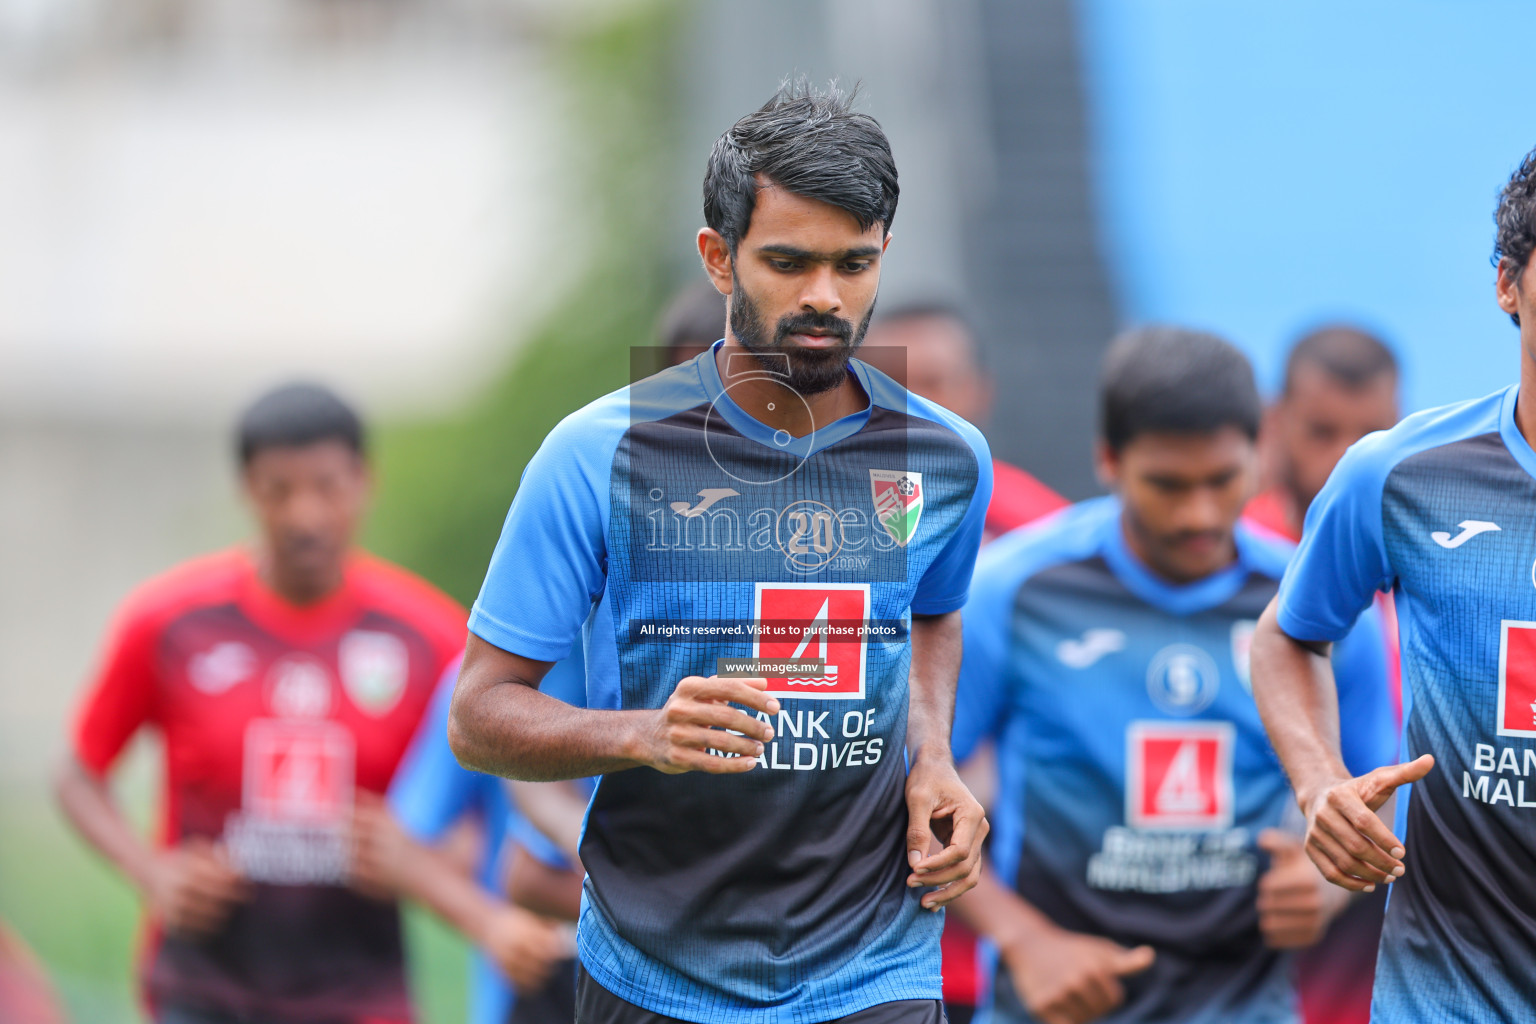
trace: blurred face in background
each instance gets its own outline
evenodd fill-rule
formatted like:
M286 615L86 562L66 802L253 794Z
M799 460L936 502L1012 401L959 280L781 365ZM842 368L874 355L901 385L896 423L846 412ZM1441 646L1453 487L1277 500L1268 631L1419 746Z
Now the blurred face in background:
M832 390L844 381L848 361L862 342L874 308L882 256L889 237L880 223L862 230L852 214L828 203L800 196L767 183L757 195L749 227L731 259L719 234L707 228L700 234L701 256L718 289L729 295L729 323L732 335L744 348L759 356L781 353L789 358L790 386L804 396Z
M1271 407L1268 424L1278 482L1296 503L1298 515L1303 515L1348 447L1369 433L1390 428L1398 421L1397 374L1385 372L1353 388L1316 364L1302 363L1296 367L1285 395Z
M950 317L938 315L920 315L878 322L870 328L860 357L895 379L911 391L954 412L973 424L984 423L990 410L992 395L991 383L982 375L976 356L974 342L965 326Z
M1240 427L1228 426L1209 434L1145 433L1137 435L1116 453L1100 441L1097 466L1102 480L1122 498L1125 536L1133 552L1158 575L1174 583L1189 583L1225 569L1236 558L1234 527L1256 484L1256 451L1254 443Z
M341 583L343 567L366 508L371 487L366 461L348 444L339 440L324 440L310 444L257 449L243 469L243 489L259 524L270 583L284 596L298 603L316 600Z

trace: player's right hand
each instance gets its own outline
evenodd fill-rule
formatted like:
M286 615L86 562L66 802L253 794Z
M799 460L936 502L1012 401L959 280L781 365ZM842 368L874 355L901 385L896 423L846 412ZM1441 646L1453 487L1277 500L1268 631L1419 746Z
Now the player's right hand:
M574 955L565 936L558 925L516 906L504 905L490 918L480 943L484 951L519 992L527 994L541 990L548 983L556 964Z
M1304 806L1307 819L1306 852L1322 873L1333 884L1355 891L1373 891L1376 885L1394 881L1404 874L1404 847L1376 813L1398 787L1420 780L1434 767L1434 756L1426 754L1411 762L1381 767L1365 775L1336 782L1319 790Z
M249 897L249 884L230 864L222 850L205 838L193 837L180 846L158 853L153 863L145 893L151 912L169 933L187 936L205 936L219 931L235 905Z
M1018 995L1032 1016L1042 1024L1086 1024L1110 1012L1125 1000L1124 989L1120 979L1147 970L1155 960L1155 952L1149 945L1127 948L1105 938L1053 928L1047 932L1001 945L1000 951Z
M663 707L650 715L642 740L641 762L671 775L693 770L714 773L739 773L751 770L774 734L770 724L731 705L735 703L772 716L778 713L779 701L766 694L766 678L730 678L690 676L682 679Z

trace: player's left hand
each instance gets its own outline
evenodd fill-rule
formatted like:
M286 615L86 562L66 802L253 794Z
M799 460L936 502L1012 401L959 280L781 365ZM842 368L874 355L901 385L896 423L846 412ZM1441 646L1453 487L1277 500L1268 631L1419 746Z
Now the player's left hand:
M920 751L910 770L905 790L910 822L907 832L907 858L912 871L907 880L908 887L937 887L920 899L924 909L936 910L975 887L980 874L982 843L990 829L983 808L961 780L947 751L942 755L926 755ZM933 852L935 839L942 847Z
M1321 939L1331 921L1345 906L1349 897L1347 891L1329 884L1306 854L1302 838L1272 827L1260 833L1256 845L1271 856L1271 867L1259 878L1257 901L1260 928L1267 946L1274 949L1297 949L1311 946Z
M393 817L382 798L375 794L360 790L356 794L350 829L351 859L349 885L356 891L373 899L384 900L396 897L403 890L403 881L409 871L409 845L404 830Z

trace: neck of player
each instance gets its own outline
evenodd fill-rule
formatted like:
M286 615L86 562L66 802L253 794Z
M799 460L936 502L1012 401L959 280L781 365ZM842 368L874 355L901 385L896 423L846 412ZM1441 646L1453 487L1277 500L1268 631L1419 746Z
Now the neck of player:
M802 394L765 371L748 350L728 331L724 343L715 354L716 366L724 385L733 401L756 420L770 427L783 430L793 437L802 437L842 418L866 409L870 401L852 372L845 372L841 383L832 389L814 394Z
M320 602L342 586L345 574L343 562L312 567L287 564L285 560L274 556L269 547L263 546L258 553L258 574L263 584L286 602L298 606L310 605Z

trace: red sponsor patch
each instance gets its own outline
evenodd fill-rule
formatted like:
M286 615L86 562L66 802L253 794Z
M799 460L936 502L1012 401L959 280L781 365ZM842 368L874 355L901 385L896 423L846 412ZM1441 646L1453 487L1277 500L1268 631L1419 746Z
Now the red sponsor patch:
M1232 758L1234 727L1227 722L1133 722L1127 732L1126 822L1133 828L1150 829L1208 830L1230 827L1233 811Z
M760 583L756 586L754 624L759 630L754 639L753 657L824 661L825 671L817 676L768 677L769 693L783 697L835 699L859 699L865 696L867 636L871 600L869 584L820 584Z
M354 748L351 734L337 722L263 719L252 721L247 728L244 747L243 806L246 813L262 820L317 823L341 821L351 811L354 782Z
M1500 648L1497 734L1503 736L1536 737L1536 623L1506 620L1501 623L1501 644Z

